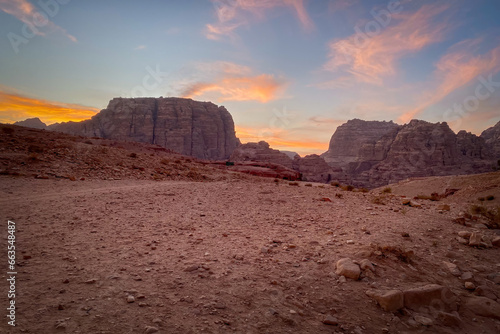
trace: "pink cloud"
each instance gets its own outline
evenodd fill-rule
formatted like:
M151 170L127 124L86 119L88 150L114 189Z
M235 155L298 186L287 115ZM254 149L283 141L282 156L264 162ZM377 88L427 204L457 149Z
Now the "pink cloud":
M304 0L232 0L228 1L218 0L212 0L215 8L215 12L217 19L216 23L206 25L205 36L209 39L218 40L224 37L235 37L234 31L241 26L250 24L255 18L260 19L265 18L266 12L272 9L280 7L288 7L293 9L297 18L305 29L309 31L314 29L314 24L309 16L304 4Z
M47 14L36 10L34 6L27 0L0 0L0 10L15 17L24 23L36 34L45 37L47 32L54 32L56 31L61 33L73 42L77 42L77 38L69 34L66 30L50 21Z
M374 19L372 22L379 27L378 33L371 33L363 27L357 28L358 32L345 39L330 41L328 59L323 68L330 72L341 72L343 77L350 77L352 82L358 81L372 84L381 85L384 78L396 74L397 70L397 61L406 55L417 52L429 45L441 41L444 37L448 29L447 22L437 22L436 18L446 10L448 6L440 6L424 5L418 11L411 13L392 14L386 29ZM344 84L345 78L340 83ZM331 81L330 86L334 85Z

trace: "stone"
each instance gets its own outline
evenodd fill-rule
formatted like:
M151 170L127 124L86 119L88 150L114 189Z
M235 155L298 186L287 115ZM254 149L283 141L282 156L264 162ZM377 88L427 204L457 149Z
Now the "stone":
M127 303L131 303L135 302L135 297L131 295L128 295L126 299L127 301Z
M467 309L471 311L475 314L481 316L500 320L500 304L488 298L484 297L470 297L466 299L464 306Z
M459 268L455 264L445 261L443 261L443 263L445 267L452 275L457 277L461 275L461 272Z
M455 311L457 307L455 295L447 288L443 286L435 284L431 284L411 289L404 291L404 304L406 308L416 311L418 311L422 308L432 308L441 311Z
M487 278L493 282L497 284L500 284L500 273L496 272L498 273L494 273L487 275Z
M346 278L350 278L356 280L358 280L361 272L360 267L356 264L349 258L344 258L339 260L338 259L336 266L337 267L336 271L337 275L345 276Z
M459 233L458 231L458 236L462 238L469 239L472 233L473 232L467 231L460 231Z
M341 283L342 284L347 282L346 277L344 276L340 276L338 280L340 284Z
M474 280L473 274L470 272L466 272L464 273L460 276L460 278L461 280L467 282L473 282Z
M90 119L80 122L73 122L54 124L48 127L49 130L90 137L99 137L107 139L131 141L154 144L181 154L195 157L200 159L219 160L228 159L233 151L240 143L235 134L234 123L230 114L224 107L220 107L210 102L200 102L182 98L114 98L109 102L108 106Z
M454 311L456 312L449 313L445 312L438 312L437 314L437 318L444 326L451 327L456 327L461 326L462 322L462 321L459 316L458 312Z
M465 284L464 285L467 290L471 290L471 291L475 290L476 287L475 287L474 283L470 282L465 282Z
M491 241L492 245L496 247L500 247L500 236L496 236L498 237L494 237Z
M366 259L364 259L360 261L359 265L362 271L370 270L371 272L375 272L375 268L370 260Z
M419 315L415 315L417 316L414 316L414 320L419 324L423 325L424 326L430 326L434 324L433 320L427 317Z
M149 326L147 326L144 331L146 334L150 334L159 332L159 329L155 327Z
M323 324L329 325L336 326L339 324L337 318L331 315L327 315L323 321Z
M487 286L485 285L481 285L477 287L474 292L477 296L482 296L493 300L497 300L498 299L497 296L494 291Z
M500 120L496 125L483 131L480 136L483 140L484 139L486 144L490 146L490 148L492 151L493 156L498 157L500 156Z
M460 243L466 245L468 245L469 241L469 240L459 237L457 237L456 240Z
M390 312L394 312L404 307L404 296L402 291L398 290L381 291L377 290L369 290L365 292L368 296L376 300L383 310Z
M479 247L483 245L482 241L482 237L476 232L472 232L469 241L469 246L478 247Z

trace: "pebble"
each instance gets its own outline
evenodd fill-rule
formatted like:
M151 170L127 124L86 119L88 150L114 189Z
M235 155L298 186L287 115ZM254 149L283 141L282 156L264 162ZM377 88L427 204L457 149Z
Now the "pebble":
M469 290L473 291L474 289L475 291L475 287L474 283L470 282L465 282L465 284L464 284L466 289Z
M338 319L330 315L329 315L323 320L323 324L335 326L339 325L338 324Z
M131 303L135 302L135 297L131 295L129 295L128 297L127 295L126 301L127 299L127 303Z
M150 326L146 326L145 331L146 334L149 334L156 333L160 330L158 328Z

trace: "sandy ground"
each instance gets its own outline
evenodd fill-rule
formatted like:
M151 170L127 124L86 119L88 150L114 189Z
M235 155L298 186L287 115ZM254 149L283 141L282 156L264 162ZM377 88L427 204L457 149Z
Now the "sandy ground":
M7 227L8 218L16 223L17 274L16 279L16 328L8 327L5 315L0 325L1 333L354 333L500 333L500 321L491 317L481 317L462 307L458 311L461 321L458 327L448 327L438 321L429 326L415 324L416 313L410 310L386 312L364 292L371 289L406 289L432 283L448 286L461 301L474 294L464 288L464 283L445 269L441 261L455 262L463 272L472 272L477 285L484 285L500 298L500 287L487 277L500 270L500 248L479 249L460 244L455 240L459 231L476 229L451 222L466 206L447 199L451 211L439 211L440 202L422 201L423 208L402 206L400 196L343 191L333 186L294 186L282 181L277 184L271 179L205 182L126 180L102 181L41 180L0 176L0 216L3 228L1 247L6 269ZM343 282L336 273L336 262L345 256L359 261L366 258L376 266L375 274L363 272L360 280ZM6 270L1 271L1 309L6 313L8 287ZM401 249L405 254L414 254L407 263L397 252L381 251L388 246ZM338 325L323 324L327 316L336 317ZM382 199L385 205L373 204L374 198ZM485 230L481 232L493 236L498 230Z

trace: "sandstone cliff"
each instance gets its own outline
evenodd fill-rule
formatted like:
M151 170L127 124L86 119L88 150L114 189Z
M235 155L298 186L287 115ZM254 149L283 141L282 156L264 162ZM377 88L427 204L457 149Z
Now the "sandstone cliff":
M500 159L500 120L496 125L486 130L481 133L480 137L484 139L486 143L490 148L493 155L496 159Z
M339 127L332 137L329 150L322 155L331 167L341 168L344 173L335 175L339 181L365 187L376 187L411 177L478 173L490 171L494 165L495 153L489 148L494 144L488 144L485 139L464 131L455 134L446 123L431 123L414 119L408 124L399 126L391 122L372 122L353 120ZM495 133L486 133L491 135L493 139ZM499 140L492 139L497 144Z
M185 155L193 156L197 158L214 160L227 159L235 148L240 144L235 135L233 119L226 109L209 102L198 102L190 99L176 98L116 98L111 100L107 108L103 110L89 120L78 122L71 122L52 125L49 129L70 134L118 140L127 140L159 145Z
M246 161L258 161L279 164L288 168L293 168L293 160L289 158L286 154L274 149L270 148L269 144L265 141L261 141L257 143L252 143L252 142L240 145L239 147L235 149L231 155L230 160L239 162Z

